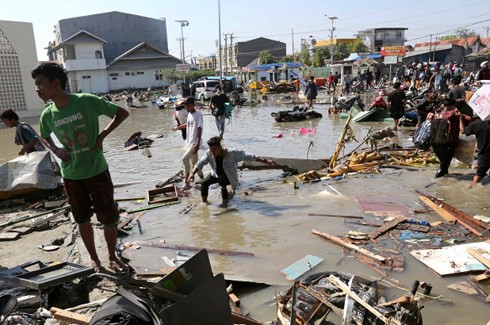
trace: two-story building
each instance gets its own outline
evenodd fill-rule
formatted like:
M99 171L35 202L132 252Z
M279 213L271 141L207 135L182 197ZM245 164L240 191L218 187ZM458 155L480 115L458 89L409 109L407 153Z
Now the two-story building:
M405 37L405 32L409 28L403 28L389 27L387 28L375 28L363 30L358 32L354 37L360 38L367 47L370 52L380 52L382 47L387 46L404 46L406 40Z
M11 109L17 112L20 117L29 117L38 116L44 105L37 95L35 89L34 82L31 76L31 72L38 64L32 23L22 22L6 21L0 20L0 110Z
M169 84L162 76L162 69L173 68L180 60L168 54L166 23L165 19L154 19L115 11L106 13L91 15L60 20L56 27L56 40L47 53L56 52L56 56L64 66L68 73L70 91L75 92L79 91L97 93L133 88L161 87Z

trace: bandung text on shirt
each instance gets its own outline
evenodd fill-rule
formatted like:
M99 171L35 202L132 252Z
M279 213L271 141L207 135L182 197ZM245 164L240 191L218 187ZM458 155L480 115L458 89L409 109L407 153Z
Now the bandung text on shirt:
M83 115L80 113L76 113L78 114L74 114L55 121L55 127L59 127L75 121L84 119L83 118Z

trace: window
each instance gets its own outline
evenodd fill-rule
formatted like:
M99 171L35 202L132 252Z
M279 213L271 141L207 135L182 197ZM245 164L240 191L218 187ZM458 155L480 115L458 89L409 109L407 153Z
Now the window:
M130 72L125 72L125 75L128 76L130 75Z
M95 58L98 59L102 59L102 52L98 50L96 51L95 52Z
M109 76L112 77L117 77L118 75L118 73L109 73Z
M117 77L113 77L110 79L114 80L117 80Z
M89 75L86 75L82 76L82 79L91 79L91 76Z
M137 75L143 75L145 73L143 72L137 72Z
M401 31L397 31L396 34L396 38L402 38L402 32Z

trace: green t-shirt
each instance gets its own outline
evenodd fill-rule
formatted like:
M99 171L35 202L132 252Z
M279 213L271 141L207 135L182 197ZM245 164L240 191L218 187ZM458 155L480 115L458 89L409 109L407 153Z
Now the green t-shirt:
M99 116L103 115L113 118L116 114L118 107L116 104L107 101L91 94L71 94L69 105L60 109L53 103L49 104L42 113L40 119L40 130L42 138L48 138L52 131L71 156L71 161L62 161L61 170L63 178L75 180L87 179L98 175L108 169L108 165L101 150L93 151L99 132Z

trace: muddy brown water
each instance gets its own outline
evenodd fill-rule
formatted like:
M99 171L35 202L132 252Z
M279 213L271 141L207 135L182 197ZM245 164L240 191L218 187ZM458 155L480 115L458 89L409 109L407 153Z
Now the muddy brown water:
M362 264L338 246L310 234L313 229L341 236L351 229L368 232L373 229L345 223L340 218L312 217L308 213L363 215L366 221L377 222L382 220L368 214L364 214L353 197L363 195L390 196L405 203L410 210L423 209L414 190L422 189L472 215L489 213L483 207L489 206L490 184L468 190L469 176L447 177L435 180L436 165L415 171L385 169L381 174L351 175L339 181L324 181L293 188L294 178L282 178L280 170L241 171L241 186L229 210L219 209L220 189L210 189L210 206L200 206L200 192L191 188L189 197L182 198L182 203L149 211L141 218L142 234L135 228L128 240L158 241L164 239L168 243L251 252L254 257L227 257L210 254L213 270L242 281L272 284L268 287L249 290L241 295L243 307L255 318L263 321L275 319L275 307L272 303L276 290L285 292L291 284L280 271L308 254L325 259L313 271L345 271L368 277L380 278L378 274ZM181 135L170 130L175 124L172 110L160 110L155 106L131 110L129 118L105 140L104 147L114 183L137 183L130 186L116 188L116 198L141 197L159 181L171 175L181 167L180 158L184 151ZM293 105L280 105L271 98L256 107L244 107L236 109L225 133L224 145L247 150L258 155L293 158L327 158L331 156L346 120L327 114L328 105L317 105L316 109L323 114L323 119L293 123L275 123L270 112L287 109ZM453 303L425 300L422 312L426 324L485 324L490 318L489 305L479 300L445 288L449 284L466 280L466 276L440 277L409 254L408 250L422 248L387 240L390 248L405 252L405 272L389 273L409 288L414 280L426 281L433 286L432 295L440 295ZM158 270L166 266L161 257L175 258L175 251L143 247L128 254L142 270ZM163 134L150 148L152 158L147 158L140 150L129 152L123 150L124 142L135 131L142 131L143 135ZM18 149L13 143L13 129L0 129L0 163L16 157ZM376 129L391 126L391 122L377 123L351 123L357 139L361 141L371 126ZM204 140L217 134L213 117L204 109ZM409 147L411 128L401 128L393 142ZM137 209L145 202L120 202L125 209ZM387 297L393 299L405 293L392 288L386 290ZM442 220L432 212L417 216L428 221ZM299 127L314 128L316 132L304 135L299 133ZM190 204L198 204L188 214L178 213ZM345 153L349 153L358 143L347 143ZM471 173L468 169L451 168L452 172ZM102 118L101 125L105 125L109 119ZM332 322L340 323L339 319L332 316ZM281 133L283 138L273 138ZM432 181L437 183L426 188Z

